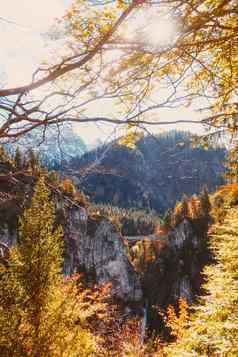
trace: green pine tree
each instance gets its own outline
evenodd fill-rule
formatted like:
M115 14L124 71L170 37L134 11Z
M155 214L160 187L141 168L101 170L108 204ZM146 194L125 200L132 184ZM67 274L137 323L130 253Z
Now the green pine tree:
M238 154L237 156L238 149L238 145L236 145L231 149L229 150L225 158L225 168L226 168L225 172L224 177L227 183L237 183L238 181Z
M172 229L173 221L173 208L172 210L171 208L167 210L163 218L164 225L168 230L171 229Z
M181 204L180 213L182 219L190 217L189 216L189 209L188 204L189 200L187 195L185 194L184 193L181 200Z
M90 335L83 327L80 318L79 298L77 294L76 286L72 283L66 283L61 273L62 259L62 230L59 228L53 229L55 220L53 203L49 200L49 194L42 177L36 186L31 207L25 211L20 221L20 244L11 250L7 266L2 264L0 272L0 356L5 357L22 357L26 356L37 357L48 357L95 356L95 346Z
M208 189L206 188L208 187L204 186L200 194L199 195L201 209L201 213L202 217L206 218L209 222L210 216L211 206Z
M38 174L41 168L39 157L40 156L36 153L35 153L33 149L29 149L28 152L28 167L32 172L33 173Z
M187 195L184 194L180 202L177 202L174 210L173 219L173 226L175 226L175 227L183 221L184 219L189 217L189 208L188 203L189 201Z
M238 356L238 207L229 210L223 223L214 227L215 232L211 240L211 246L214 252L216 259L216 264L207 267L205 271L207 282L205 286L207 293L201 300L200 305L196 307L195 313L192 317L189 326L182 331L180 340L166 348L166 356L182 356L187 357L202 356L210 357L208 356L234 357Z
M15 167L17 170L21 170L23 167L23 161L21 153L18 147L17 147L14 158L14 163Z

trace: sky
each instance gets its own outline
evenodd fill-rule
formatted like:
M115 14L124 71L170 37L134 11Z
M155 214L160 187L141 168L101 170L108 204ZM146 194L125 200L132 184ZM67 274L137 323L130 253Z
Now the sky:
M0 16L1 45L0 50L0 82L4 83L8 86L22 85L29 82L34 71L39 63L46 58L47 50L45 43L43 34L48 30L53 23L55 19L61 17L69 5L72 0L4 0L1 5ZM95 124L85 125L80 124L74 128L81 136L88 145L92 145L96 142L105 140L111 137L112 133L115 134L113 127L104 125L96 126ZM163 121L181 119L197 120L201 116L196 112L194 107L189 108L184 108L164 110L160 111L159 116ZM192 130L197 133L201 132L201 127L182 124L174 126L150 128L150 131L157 133L165 130L172 129ZM154 33L156 30L154 23L151 23L150 33ZM99 105L98 112L102 110Z
M53 23L54 19L63 15L67 5L61 0L6 0L1 6L0 14L1 43L0 54L0 58L2 70L6 72L8 85L12 85L21 84L30 80L32 72L45 55L46 50L42 34L48 30ZM9 21L9 23L5 22L1 18Z

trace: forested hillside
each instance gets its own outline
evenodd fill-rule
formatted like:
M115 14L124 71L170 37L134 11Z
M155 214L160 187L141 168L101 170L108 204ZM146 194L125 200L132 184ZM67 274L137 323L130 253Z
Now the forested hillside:
M65 353L72 347L83 356L114 356L113 344L120 344L116 346L117 356L128 348L143 352L150 347L141 345L142 334L141 329L144 323L149 333L161 334L167 341L165 323L157 312L157 308L165 311L169 304L176 305L178 297L185 298L191 303L200 290L201 278L201 269L208 260L206 240L210 206L207 191L202 192L199 196L194 195L191 199L185 198L169 213L164 221L158 216L139 211L92 205L81 192L77 191L70 179L60 180L55 171L50 172L42 168L39 161L31 150L27 155L17 151L12 158L1 148L0 157L0 267L1 271L0 284L1 288L0 299L0 351L7 355L21 356L23 352L27 355L40 349L43 356L48 356L48 344L53 356L64 349ZM135 335L135 347L130 341L133 331ZM47 340L41 340L42 330L47 336ZM88 299L94 302L92 311L88 303ZM71 333L79 339L71 342ZM25 324L31 328L24 334ZM118 340L118 333L122 334L124 340ZM92 343L92 337L96 338L97 343ZM72 328L68 327L67 320L72 324ZM77 323L80 318L81 324L79 329ZM51 341L53 330L55 338ZM38 310L41 305L44 312ZM62 320L60 326L57 320ZM10 334L14 342L9 339Z
M1 3L0 27L2 36L1 46L0 101L0 357L238 357L238 4L237 0L116 0L112 1L56 0L47 1L8 0ZM100 141L102 145L87 153L85 143ZM171 125L178 130L183 127L192 132L171 131Z
M159 212L164 212L175 205L176 201L181 199L183 193L190 195L194 193L199 193L205 184L211 192L222 183L224 169L223 165L225 149L205 149L201 147L193 147L191 134L183 132L172 131L158 136L147 136L138 142L136 149L132 150L116 143L107 145L87 153L80 158L75 158L71 160L66 170L66 174L72 175L75 182L95 203L109 203L116 206L127 207L135 207L147 209L153 209Z
M233 282L233 266L225 260L231 255L232 243L235 238L234 224L238 197L237 184L225 185L209 197L207 190L189 198L184 195L181 201L162 219L146 212L93 205L74 186L70 179L60 180L56 173L45 170L31 151L26 157L18 151L12 158L2 150L0 172L1 185L0 194L0 266L1 270L0 319L1 332L0 339L0 350L7 355L21 356L22 351L30 356L31 351L40 349L44 356L48 356L48 344L52 351L52 355L58 356L58 351L71 351L72 347L83 356L114 356L115 347L117 357L129 349L133 356L156 356L191 352L225 349L235 351L229 344L235 328L232 324L228 338L218 345L215 336L220 336L223 330L213 326L211 321L220 321L226 311L219 311L222 299L214 297L211 304L208 297L203 299L210 318L203 314L203 306L194 317L188 306L204 291L200 286L204 281L201 271L205 265L214 261L214 257L221 263L207 270L216 283L216 288L210 280L207 286L213 294L223 290L224 282L229 288ZM223 301L229 313L233 308L233 300L237 297L234 284L229 300ZM212 247L213 251L209 251L208 234L213 234ZM204 330L197 320L203 319L205 324ZM41 339L42 330L47 336L47 341ZM24 333L25 324L30 327L28 334ZM88 299L94 303L93 311L88 304ZM207 343L208 333L215 338ZM221 255L217 257L217 249L222 246ZM195 338L197 329L201 334L200 339ZM217 309L219 315L213 315L213 308ZM50 341L54 325L54 341ZM143 328L147 328L148 336L144 335ZM42 313L38 310L39 304L44 309ZM18 323L23 331L19 336ZM73 325L70 329L65 318ZM72 334L79 340L71 340ZM223 226L227 221L231 227ZM79 318L81 327L76 326ZM55 225L62 225L55 231ZM8 339L11 334L14 343ZM222 264L226 264L224 274ZM47 248L52 253L46 254ZM122 340L117 337L120 332ZM31 302L27 297L30 293ZM217 225L210 226L215 221ZM34 294L39 291L39 297Z

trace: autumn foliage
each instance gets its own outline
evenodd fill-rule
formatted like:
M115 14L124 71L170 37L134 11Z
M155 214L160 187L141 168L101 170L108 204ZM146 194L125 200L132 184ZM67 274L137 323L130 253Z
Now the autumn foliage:
M25 210L20 221L20 243L11 249L8 264L0 266L0 355L6 357L40 356L44 357L79 356L86 357L93 356L96 349L96 344L91 335L85 327L83 315L75 280L65 281L61 272L62 266L62 228L54 228L55 219L53 203L49 200L49 193L42 177L36 186L32 201L31 207Z

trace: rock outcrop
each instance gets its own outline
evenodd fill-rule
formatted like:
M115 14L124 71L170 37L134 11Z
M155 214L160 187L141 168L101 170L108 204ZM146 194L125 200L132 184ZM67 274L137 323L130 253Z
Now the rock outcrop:
M151 305L155 304L164 307L170 304L174 304L180 298L185 298L190 304L194 299L195 295L198 294L201 284L201 272L207 257L207 253L205 247L204 237L198 235L194 226L194 223L188 219L184 219L179 225L168 233L167 237L163 237L163 242L167 240L167 243L159 253L157 258L148 268L144 273L143 278L143 284L144 294L149 301Z
M204 244L203 239L199 237L190 220L185 219L165 237L161 238L165 244L155 261L148 265L147 269L140 275L135 271L128 258L124 239L111 222L106 217L85 217L85 210L76 205L70 205L63 200L55 197L57 213L64 211L64 218L63 223L65 232L64 239L65 243L64 272L67 275L77 271L85 272L85 276L90 276L98 283L111 283L113 296L125 302L140 302L145 299L149 300L150 304L155 304L163 306L176 302L179 297L183 297L192 302L195 294L199 292L201 281L200 273L205 262L201 257L204 252ZM2 224L0 231L0 241L9 246L15 244L18 238L17 231L10 228L8 224ZM150 237L152 242L156 242L156 235L146 236L146 240ZM144 237L132 237L137 240Z
M115 297L127 302L138 302L142 300L142 291L138 274L134 270L128 259L122 237L113 224L105 218L101 218L93 219L89 217L87 222L81 220L80 215L77 208L71 208L68 215L65 233L66 252L65 253L65 270L67 274L77 271L85 271L88 275L92 274L98 283L112 283L112 292Z
M112 292L115 297L126 302L138 302L142 300L142 291L139 276L134 270L128 259L126 251L122 237L109 220L102 218L93 219L87 216L87 212L85 208L80 206L68 198L62 195L61 191L52 187L52 195L56 208L56 214L57 222L61 224L64 228L65 253L64 254L64 272L66 275L78 271L84 271L88 276L92 274L96 283L112 283ZM4 246L9 247L16 244L19 238L17 228L18 216L22 214L24 208L28 206L32 192L32 181L31 177L23 180L18 177L14 183L10 182L5 183L4 191L2 193L12 192L13 188L21 192L20 196L13 199L12 196L0 201L0 242L2 242L0 256L4 256L5 249Z
M187 301L192 301L193 297L199 290L201 279L200 272L204 264L204 237L199 233L191 220L185 219L165 237L163 237L163 248L159 253L156 260L148 265L147 269L139 275L129 261L123 237L109 220L102 216L87 216L87 211L62 195L59 190L53 190L52 195L55 202L58 222L64 226L65 253L64 260L64 274L70 274L76 271L83 271L88 276L92 276L96 283L112 283L112 292L115 297L126 302L139 302L147 298L150 303L165 306L170 303L174 303L179 297L186 297ZM23 176L14 176L9 175L10 179L5 178L0 191L4 197L1 201L0 208L0 241L10 247L18 241L17 226L17 217L29 203L32 191L33 180L29 175ZM156 237L151 234L151 241L156 242ZM201 223L197 222L197 227L201 227ZM1 256L5 255L2 247Z
M172 230L171 231L168 235L168 240L171 247L174 251L180 251L184 249L191 248L195 250L199 248L199 240L196 234L192 225L191 221L185 218L180 223L177 227Z

